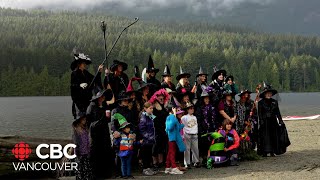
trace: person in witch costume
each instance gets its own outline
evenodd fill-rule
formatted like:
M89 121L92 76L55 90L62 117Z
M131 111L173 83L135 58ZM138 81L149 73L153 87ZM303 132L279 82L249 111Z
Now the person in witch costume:
M185 108L187 103L191 101L189 100L192 98L189 98L193 95L192 93L187 91L187 92L184 93L179 95L179 97L180 107L184 109Z
M86 115L87 115L87 121L91 122L89 131L90 135L90 160L92 167L94 179L111 178L114 170L114 165L112 164L105 166L106 163L114 161L114 152L111 146L111 141L108 122L110 122L110 114L106 113L106 109L107 111L109 107L105 107L105 100L112 98L112 90L101 90L93 97L89 106L88 107Z
M217 122L217 113L216 109L212 104L210 101L210 97L208 93L204 90L201 95L199 106L198 106L196 115L199 123L198 128L199 126L199 135L204 135L204 134L211 133L217 131L217 130L219 126ZM199 153L201 158L202 156L202 165L206 165L207 160L208 150L211 144L211 140L208 136L203 137L201 136L199 139Z
M173 100L172 102L170 102L167 108L168 108L169 114L166 119L166 128L165 130L168 136L168 151L166 160L166 164L165 173L168 174L168 173L173 174L183 174L183 173L178 167L176 163L177 156L179 156L178 154L182 155L182 162L183 160L183 154L186 149L183 139L180 133L184 126L184 125L180 123L179 118L180 120L184 113L184 111L179 108L177 108Z
M125 91L121 91L118 97L117 103L118 101L118 106L114 109L112 110L111 115L111 131L114 137L117 137L119 134L120 136L121 129L120 131L121 124L120 126L119 121L118 117L120 116L115 116L115 114L119 114L125 118L127 122L131 124L130 129L131 127L131 131L136 132L137 128L138 125L135 123L138 123L133 120L134 118L132 112L128 107L131 100L127 93ZM116 164L115 175L117 177L121 176L121 160L118 154L119 154L119 147L117 147L114 143L113 149L114 149L116 154L115 163Z
M225 119L229 120L233 123L234 123L237 117L236 104L234 100L232 98L234 95L232 91L227 91L227 90L223 92L223 97L224 97L220 102L218 106L218 110L220 115L219 118L219 123L222 124L222 123Z
M255 139L254 141L252 126L253 128L256 124L257 126L256 120L257 118L255 114L257 114L251 112L254 105L254 101L250 99L250 95L252 92L246 89L247 90L240 91L242 92L238 95L240 98L236 106L238 116L234 124L235 124L235 128L237 132L240 136L241 141L240 143L239 152L240 156L249 152L249 150L254 149L255 145ZM252 116L249 115L252 114Z
M231 75L227 76L227 77L225 81L226 85L225 83L224 88L225 90L229 90L231 91L235 94L238 94L239 93L239 89L237 84L235 84L234 79L235 78ZM235 99L234 95L233 98L234 99Z
M129 103L132 100L125 91L124 91L120 93L117 102L118 102L118 106L114 109L112 110L111 115L112 116L111 120L111 129L113 133L117 131L119 131L120 124L119 124L117 119L113 116L114 114L118 113L125 117L126 120L132 125L131 129L134 133L136 130L136 128L138 124L135 123L138 123L133 121L134 118L131 110L129 110Z
M173 91L177 90L176 89L175 85L172 82L172 76L168 65L166 65L162 76L163 78L163 82L161 84L161 88L165 88L164 89L168 88L172 90Z
M139 114L142 110L143 104L141 102L141 92L134 90L133 85L132 87L132 82L137 81L141 81L141 78L133 77L129 82L126 93L130 98L132 100L129 103L128 107L131 111L133 115L133 121L137 123L133 123L136 124L138 124L138 120Z
M246 90L241 91L241 92L239 95L240 98L238 102L236 107L237 109L237 114L238 114L237 118L235 122L235 127L238 134L242 134L244 131L246 125L246 121L248 121L254 102L255 101L251 100L250 95L252 92L246 89Z
M151 55L149 55L148 66L146 70L147 74L147 83L153 84L152 88L149 90L151 90L151 94L152 94L156 91L160 89L161 85L160 81L156 79L156 75L159 71L160 70L154 67L154 63L152 58Z
M92 85L90 87L91 81L92 81L94 77L91 73L87 71L87 65L91 64L92 62L90 58L82 53L75 53L74 56L74 61L71 63L70 68L72 70L71 77L71 84L70 88L71 92L71 97L73 102L72 105L72 113L75 119L78 113L80 112L84 112L85 113L92 97L92 90L103 89L100 76L101 78L101 73L103 69L103 65L100 65L98 69L99 71L97 77Z
M258 123L259 127L258 134L259 132L258 143L258 154L266 157L268 153L272 156L275 156L275 154L282 154L286 152L286 148L290 145L290 142L286 132L285 125L282 119L277 100L273 99L272 96L278 93L277 90L273 89L270 85L266 85L263 90L263 91L260 95L261 100L258 103L258 117L259 115ZM284 139L286 141L281 141Z
M150 93L150 89L152 89L153 84L149 83L145 83L144 81L140 81L140 87L136 90L141 93L141 103L143 104L149 101L150 98L152 94Z
M230 160L230 165L233 166L238 166L238 150L240 143L240 139L238 134L235 129L232 128L233 124L230 120L226 119L223 122L223 126L221 130L218 131L219 133L225 137L225 146L224 151L225 151L227 156Z
M115 100L117 100L120 92L125 91L128 85L129 81L129 79L126 73L123 72L126 71L128 67L129 66L125 63L117 60L114 60L112 65L110 67L110 72L108 68L107 70L106 68L106 75L104 81L104 85L106 88L109 83L110 85L112 90L113 90L115 98Z
M203 72L202 66L201 68L200 66L199 73L195 76L197 77L196 90L195 95L195 99L200 99L203 91L208 87L207 80L207 78L208 74ZM194 104L197 106L200 104L198 103Z
M178 82L177 86L176 87L176 92L178 95L178 99L179 97L180 101L182 100L184 95L186 94L190 95L189 97L190 102L191 101L193 97L190 97L192 95L191 91L191 87L189 83L189 79L191 75L188 73L184 73L181 66L180 67L180 73L176 78L176 79Z
M118 113L117 113L113 115L119 122L120 126L119 130L121 130L121 133L113 135L115 140L114 141L114 145L119 148L118 151L118 156L119 156L121 160L121 164L122 178L127 179L134 179L134 178L131 174L131 163L134 153L134 145L139 145L142 140L140 142L136 140L136 134L134 134L131 130L131 124L126 121L125 117Z
M224 78L226 77L226 73L228 73L224 70L217 70L216 66L214 69L214 74L212 76L212 82L208 85L215 91L217 98L215 98L215 104L216 106L218 102L219 104L219 99L220 101L223 97L223 93L225 89L224 88L225 83Z
M169 100L169 95L165 89L161 89L154 93L154 95L150 98L149 102L152 103L153 107L153 113L156 117L154 120L155 136L156 142L154 146L153 147L153 155L152 153L153 159L153 164L155 169L157 169L163 166L164 164L164 158L166 147L167 142L167 138L165 130L165 126L166 118L168 115L168 113L165 107L165 105Z
M75 121L72 124L73 130L73 143L78 147L76 148L75 149L75 154L77 155L76 160L76 161L78 165L76 172L76 179L78 180L85 179L89 180L93 179L92 172L92 168L91 168L89 156L90 152L90 148L89 131L87 125L86 118L86 114L82 112L80 112L77 117Z

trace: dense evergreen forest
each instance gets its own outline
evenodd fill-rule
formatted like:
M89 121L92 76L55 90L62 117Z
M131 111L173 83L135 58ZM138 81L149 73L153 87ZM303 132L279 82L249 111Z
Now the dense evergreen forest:
M266 81L270 83L276 88L283 92L319 91L320 87L320 38L315 36L310 37L285 34L275 35L255 32L249 29L227 25L215 25L207 23L198 23L156 22L144 21L141 16L140 21L125 32L109 58L109 66L113 59L118 59L126 62L130 65L127 74L132 77L133 73L133 65L138 65L141 71L147 64L148 54L152 55L155 62L155 66L162 71L166 63L170 65L172 73L178 74L179 64L186 71L190 72L195 77L200 65L212 76L214 65L227 70L228 74L235 76L235 81L243 88L254 89L258 82ZM23 10L0 9L0 69L1 73L0 80L0 96L20 96L69 95L70 73L69 65L73 59L72 50L75 46L90 56L94 63L90 67L90 71L94 72L104 57L103 35L99 27L101 19L107 22L107 35L108 50L124 26L130 23L133 19L114 16L107 16L101 13L53 12L38 10L27 11Z

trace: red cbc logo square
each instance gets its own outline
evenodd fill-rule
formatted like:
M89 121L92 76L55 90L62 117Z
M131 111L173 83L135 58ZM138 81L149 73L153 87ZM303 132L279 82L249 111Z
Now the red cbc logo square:
M12 150L12 152L15 157L16 158L20 160L21 161L22 161L28 158L31 153L31 149L29 145L24 142L18 142L20 143L16 144Z

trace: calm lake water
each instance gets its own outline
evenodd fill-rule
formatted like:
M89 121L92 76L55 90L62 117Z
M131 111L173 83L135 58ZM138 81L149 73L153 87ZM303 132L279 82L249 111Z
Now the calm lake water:
M7 135L14 135L38 137L66 139L70 138L72 133L71 128L71 124L73 120L71 113L71 97L0 97L0 136ZM320 114L320 93L280 93L281 101L279 103L281 112L283 116L292 115L311 115ZM254 93L251 97L255 97Z

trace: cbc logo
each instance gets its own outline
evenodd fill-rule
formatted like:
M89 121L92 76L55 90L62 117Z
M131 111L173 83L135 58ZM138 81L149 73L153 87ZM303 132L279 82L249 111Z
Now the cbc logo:
M21 161L23 161L28 158L32 151L31 150L30 146L24 142L18 142L20 143L16 144L12 150L12 152L15 157L16 158L20 160Z
M73 159L77 157L76 156L75 154L71 155L68 154L68 149L71 148L76 148L76 145L74 144L67 144L67 145L63 147L59 144L41 144L37 146L36 151L36 155L41 159L59 159L63 157L63 156L69 159ZM30 147L27 143L23 142L18 142L20 143L16 144L12 150L13 155L18 159L21 161L23 161L28 158L32 151ZM49 149L49 154L42 154L41 149L43 149L44 148Z

